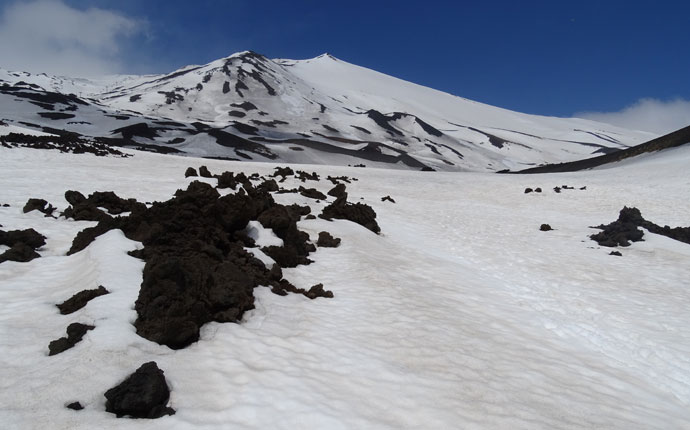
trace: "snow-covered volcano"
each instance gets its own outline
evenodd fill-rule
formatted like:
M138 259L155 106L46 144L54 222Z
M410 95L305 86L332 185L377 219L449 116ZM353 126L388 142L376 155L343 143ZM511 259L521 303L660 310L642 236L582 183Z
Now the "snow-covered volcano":
M648 133L628 130L587 120L572 118L567 119L523 114L475 102L405 81L345 62L327 54L308 60L271 60L253 52L241 52L202 66L188 66L165 75L117 76L94 80L78 79L0 70L0 119L15 126L26 126L53 132L63 130L103 139L112 144L165 152L178 152L195 156L248 160L338 165L359 165L416 169L492 171L523 168L545 163L571 161L636 145L655 137Z

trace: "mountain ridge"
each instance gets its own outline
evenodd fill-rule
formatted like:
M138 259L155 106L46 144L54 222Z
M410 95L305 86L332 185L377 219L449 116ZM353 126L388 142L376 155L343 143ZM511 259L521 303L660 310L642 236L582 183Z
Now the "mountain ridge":
M364 163L368 166L410 169L493 171L523 169L541 164L570 161L626 148L651 139L653 135L575 118L567 119L524 114L483 104L409 82L340 60L328 53L306 60L269 59L253 51L243 51L202 65L189 65L163 75L129 75L90 80L0 70L0 104L4 109L6 123L74 133L141 149L161 150L195 156L261 161L274 160L295 163L347 165Z

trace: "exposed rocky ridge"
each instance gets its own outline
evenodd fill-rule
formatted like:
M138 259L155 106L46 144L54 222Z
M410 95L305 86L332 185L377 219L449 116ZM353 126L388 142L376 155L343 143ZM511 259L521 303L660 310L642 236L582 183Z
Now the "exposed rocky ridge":
M635 157L645 154L676 147L690 143L690 126L684 128L633 147L591 158L571 162L545 165L514 172L505 171L500 173L546 173L571 172L589 169Z

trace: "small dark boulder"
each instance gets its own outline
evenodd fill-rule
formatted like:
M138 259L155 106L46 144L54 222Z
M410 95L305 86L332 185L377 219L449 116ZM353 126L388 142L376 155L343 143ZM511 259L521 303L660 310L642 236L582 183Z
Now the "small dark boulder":
M542 191L543 190L539 187L538 187L534 189L534 192L537 193L541 193Z
M556 193L560 193L561 191L561 187L557 187L559 186L555 187L554 186L553 191Z
M205 165L199 167L199 174L201 177L208 178L212 178L213 176Z
M317 242L317 247L338 247L342 239L333 237L329 232L323 231L319 233L319 236Z
M289 167L276 167L272 177L276 177L280 176L282 178L280 182L284 181L287 176L291 176L294 175L294 171Z
M81 406L81 403L77 401L78 402L73 402L66 405L65 407L69 409L77 411L85 409L84 408L82 404Z
M61 314L65 315L70 314L82 308L91 300L95 298L109 293L110 292L101 285L97 289L83 290L75 294L70 298L62 303L56 305L60 311Z
M314 188L305 188L301 186L300 186L298 190L301 195L305 197L314 199L319 200L326 200L327 196Z
M533 191L533 189L528 187L529 188L525 188L524 192L525 194L532 193Z
M28 262L36 258L39 258L40 256L33 248L29 246L24 243L17 243L7 250L0 255L0 263L7 261L24 262Z
M361 203L348 203L345 198L338 198L331 204L325 207L319 217L327 220L338 219L345 219L359 224L377 234L380 233L380 228L376 220L376 212L368 205Z
M66 328L67 337L63 337L49 343L49 357L63 352L66 350L71 348L81 341L86 332L95 328L94 326L78 323L72 323Z
M196 170L192 167L188 167L185 172L185 177L198 177L198 174Z
M45 200L44 199L30 198L27 202L23 208L23 212L27 213L31 211L36 210L48 216L52 215L56 208L54 207Z
M46 237L39 233L34 229L30 228L31 229L4 231L0 230L0 245L3 245L11 247L19 243L23 243L34 249L40 248L41 246L45 245L45 241Z
M175 410L167 406L170 394L163 371L159 369L155 362L149 362L144 364L118 385L108 390L104 395L106 399L106 411L116 414L118 418L129 416L133 418L147 418L151 419L174 414Z
M541 224L540 229L540 231L549 231L553 230L551 226L548 224Z
M346 188L345 184L339 183L338 183L330 190L329 190L327 194L334 197L339 198L347 198L347 195Z
M608 254L610 255L615 256L622 256L622 254L618 251L612 251Z
M311 174L307 172L298 170L297 172L296 170L296 176L300 181L304 182L307 180L315 181L319 181L320 180L319 176L316 172L312 172Z
M312 300L319 297L329 298L333 298L334 296L333 292L329 290L324 290L323 284L319 283L311 287L304 295Z
M394 199L388 195L381 198L381 202L388 201L392 203L396 203Z

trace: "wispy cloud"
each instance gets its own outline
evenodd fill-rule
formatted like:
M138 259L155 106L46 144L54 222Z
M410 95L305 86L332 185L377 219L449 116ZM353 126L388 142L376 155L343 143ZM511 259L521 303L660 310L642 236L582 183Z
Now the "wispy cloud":
M122 72L123 66L121 47L124 40L145 30L147 24L140 20L134 19L113 11L95 8L81 10L73 8L58 0L36 0L12 3L3 9L0 18L0 66L6 69L76 76L91 76Z
M649 98L644 98L618 112L582 112L574 114L575 117L583 118L608 123L626 128L647 131L662 134L668 133L690 125L690 101L681 99L666 101Z

